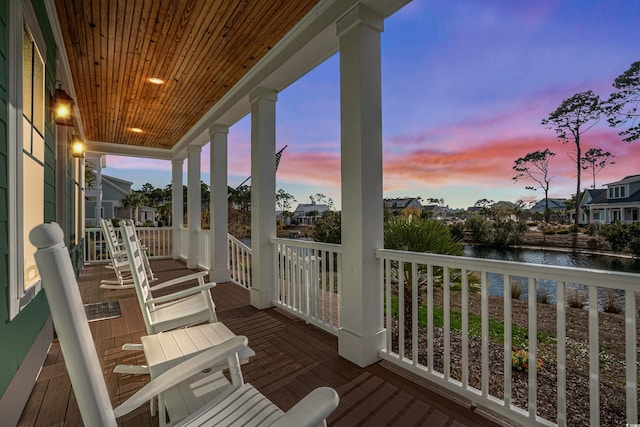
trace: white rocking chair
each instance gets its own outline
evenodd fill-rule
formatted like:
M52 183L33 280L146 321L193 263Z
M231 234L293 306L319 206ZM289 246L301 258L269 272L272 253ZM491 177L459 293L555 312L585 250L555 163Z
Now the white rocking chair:
M209 273L204 271L177 278L151 287L144 263L143 249L140 245L134 228L130 223L124 222L121 226L121 233L134 284L147 330L148 334L155 334L161 332L207 322L212 323L217 322L214 303L210 291L216 284L213 282L205 283L204 278ZM187 282L195 279L199 285L170 294L154 298L152 292Z
M39 225L30 232L30 241L38 248L35 258L51 310L52 316L78 405L84 424L90 426L116 426L118 417L125 415L159 395L212 365L227 360L234 383L221 384L216 398L192 413L176 425L185 426L269 425L278 426L307 426L326 425L325 419L338 406L338 396L334 389L321 387L313 391L291 409L284 413L249 384L244 384L239 369L237 353L247 346L247 337L235 337L216 347L205 351L172 368L155 378L126 401L114 409L106 387L70 259L68 251L63 242L63 232L56 223Z
M130 272L129 265L126 254L117 237L111 221L106 219L100 219L100 225L102 230L103 238L107 246L107 250L110 257L111 263L108 267L113 270L116 276L116 280L102 280L100 287L104 289L126 289L134 287Z

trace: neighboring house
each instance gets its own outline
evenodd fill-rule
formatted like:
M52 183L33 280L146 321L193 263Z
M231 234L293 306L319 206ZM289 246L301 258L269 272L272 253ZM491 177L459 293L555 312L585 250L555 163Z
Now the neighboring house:
M423 209L423 206L417 198L395 198L391 199L384 199L384 208L390 210L394 214L398 214L407 208L413 208L421 210Z
M619 181L605 184L606 189L596 190L586 190L583 198L581 202L581 206L585 211L585 216L588 210L588 217L585 217L585 223L610 223L618 221L625 223L640 222L640 174L628 176Z
M443 206L435 204L430 205L426 205L422 207L422 211L428 218L435 219L446 219L449 211L449 206Z
M566 211L566 205L567 199L549 198L549 209L552 211L562 211L562 212ZM545 199L541 199L541 200L537 202L534 206L529 209L529 212L533 214L535 213L539 213L544 215L545 211Z
M325 211L329 210L329 206L325 204L317 204L314 202L310 204L299 204L294 212L293 216L291 219L291 223L297 225L312 225L316 220L320 218Z
M109 219L118 218L131 218L132 216L130 209L126 209L122 207L121 200L128 195L131 191L132 182L118 178L102 174L101 180L97 180L96 187L96 191L101 190L101 204L98 205L98 196L88 192L87 199L85 203L86 217L85 222L97 227L99 218Z
M87 188L85 199L85 223L90 226L99 227L99 218L108 219L118 218L125 219L132 219L134 214L132 209L122 207L122 199L126 197L131 191L132 182L112 176L101 174L101 168L105 166L103 159L96 171L96 180L93 186ZM138 207L138 216L135 220L137 224L141 225L149 221L153 222L154 227L158 222L158 213L156 208L146 206ZM98 160L94 161L97 165Z

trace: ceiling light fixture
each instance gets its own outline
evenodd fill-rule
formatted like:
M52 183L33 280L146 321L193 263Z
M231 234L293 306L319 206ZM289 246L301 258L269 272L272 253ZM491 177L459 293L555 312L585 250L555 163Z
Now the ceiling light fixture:
M130 128L131 131L135 133L143 133L143 130L139 128L135 127Z
M147 79L148 81L149 82L153 84L160 85L165 83L165 81L159 78L155 77L151 77Z

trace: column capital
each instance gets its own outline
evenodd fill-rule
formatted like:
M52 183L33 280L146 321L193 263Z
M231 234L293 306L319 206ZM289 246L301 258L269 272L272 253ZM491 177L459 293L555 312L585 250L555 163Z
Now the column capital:
M249 99L250 103L260 99L264 99L272 101L277 101L277 97L278 95L276 90L270 88L264 87L258 87L252 91L249 95Z
M186 150L188 155L190 155L192 153L201 153L202 149L202 147L200 146L195 146L191 145Z
M336 26L336 33L339 37L357 25L362 24L367 26L379 32L384 32L384 18L371 9L361 4L358 4L337 21Z
M229 126L228 125L218 124L214 124L209 127L209 133L210 135L219 134L228 134L229 130Z

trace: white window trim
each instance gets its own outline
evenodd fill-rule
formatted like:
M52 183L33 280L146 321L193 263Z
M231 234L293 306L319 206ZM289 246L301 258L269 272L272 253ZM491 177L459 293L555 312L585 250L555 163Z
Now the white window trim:
M9 310L10 320L14 319L19 313L41 290L41 282L37 283L25 292L22 285L24 280L23 261L17 254L22 254L22 220L19 214L19 207L23 204L22 180L17 178L22 175L22 143L19 150L15 141L23 141L22 115L22 31L23 19L27 24L36 45L46 65L46 45L38 24L37 18L30 1L9 2L8 39L8 120L7 128L8 146L8 191L9 249Z

